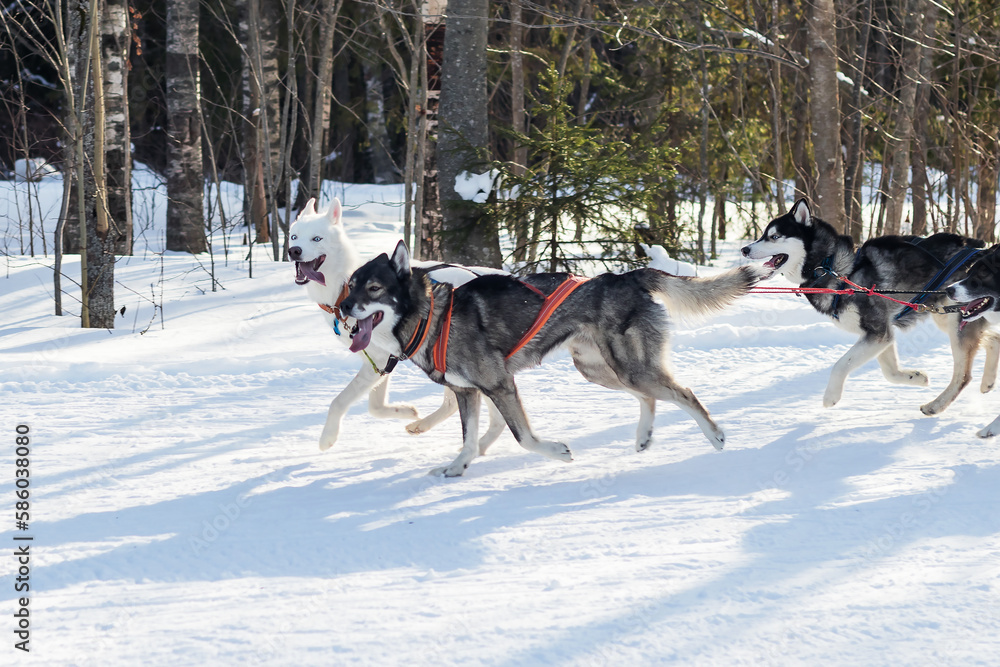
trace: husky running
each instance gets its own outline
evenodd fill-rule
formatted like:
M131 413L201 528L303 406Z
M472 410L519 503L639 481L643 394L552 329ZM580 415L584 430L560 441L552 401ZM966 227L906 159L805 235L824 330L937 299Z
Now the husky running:
M829 224L812 216L806 200L800 198L787 213L771 221L760 238L742 249L743 256L753 259L769 259L765 264L801 287L843 288L840 275L861 286L903 292L896 298L929 306L940 305L945 301L944 295L926 293L939 290L948 282L962 277L985 243L946 232L924 238L909 236L887 236L871 239L857 249L850 236L840 234ZM895 341L895 329L911 327L925 314L878 297L857 295L807 294L807 298L817 311L832 318L839 328L860 335L859 339L834 366L823 399L824 406L831 407L840 401L847 376L873 358L877 359L884 376L889 382L906 385L927 386L929 377L920 370L900 370ZM970 381L973 359L981 341L986 343L987 361L981 387L983 392L991 391L996 379L1000 342L982 322L960 327L958 314L931 314L935 324L949 335L954 363L951 382L938 397L920 408L929 416L942 412Z
M456 392L463 428L463 450L452 463L431 472L447 476L461 476L472 460L487 449L476 441L480 395L485 394L498 408L518 443L524 448L558 460L573 460L566 444L539 438L528 423L514 380L514 373L538 364L546 354L561 346L568 347L578 371L589 381L634 395L641 405L636 447L640 452L650 446L656 400L673 401L695 420L714 447L722 450L726 437L694 394L676 382L669 371L669 314L700 315L719 310L741 295L770 271L760 267L742 266L711 278L681 278L653 269L641 269L620 275L606 274L587 280L563 274L537 274L521 280L505 275L485 275L456 288L432 282L426 270L412 266L406 246L400 242L391 257L383 254L359 268L350 279L349 294L340 306L345 314L358 320L357 346L374 345L410 359L434 380Z
M347 235L342 222L342 204L336 197L324 213L317 212L314 199L309 200L289 229L289 257L295 264L295 282L304 285L310 298L317 303L337 339L354 351L351 338L356 322L343 314L341 303L347 295L347 282L353 271L362 265L361 257ZM337 441L343 418L350 406L369 393L369 411L373 416L387 418L418 419L406 427L410 434L425 432L451 415L458 409L454 394L446 388L442 405L430 415L421 420L414 406L387 403L389 381L386 369L391 362L391 353L377 344L367 348L358 374L331 403L319 443L320 449L326 451ZM456 284L462 284L480 275L503 272L494 269L434 263L423 263L431 279ZM503 419L490 403L490 427L482 438L487 448L503 431Z

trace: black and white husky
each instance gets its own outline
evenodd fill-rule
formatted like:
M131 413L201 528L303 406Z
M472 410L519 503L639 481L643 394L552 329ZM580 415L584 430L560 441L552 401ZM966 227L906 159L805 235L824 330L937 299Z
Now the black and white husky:
M742 249L743 256L753 259L770 259L765 263L801 287L842 288L841 275L860 286L904 292L894 297L906 301L921 300L927 306L939 305L946 300L942 294L926 294L925 290L940 290L947 282L964 276L975 255L984 244L978 240L947 233L939 233L923 239L911 236L887 236L871 239L856 249L850 236L841 235L829 224L811 215L807 202L801 198L788 212L769 223L761 238ZM924 386L928 384L928 377L919 370L900 370L895 342L895 329L912 326L923 314L876 296L859 295L808 294L807 298L817 311L832 318L837 326L861 337L834 366L823 400L825 407L834 406L841 398L847 375L875 357L886 379L893 383ZM960 328L958 314L932 314L935 324L949 335L954 361L953 375L948 386L938 397L920 408L928 416L942 412L970 381L972 362L981 340L986 340L987 362L981 387L984 392L991 390L996 378L1000 341L989 333L983 322Z
M952 300L966 304L961 311L962 324L968 329L969 324L978 321L985 321L992 325L1000 324L1000 245L995 245L981 255L969 269L966 277L948 287L947 293ZM992 437L1000 433L1000 416L976 434L983 438Z
M310 298L322 309L322 314L338 339L354 351L361 350L351 338L356 322L344 316L339 304L346 295L346 285L352 272L363 264L360 256L347 234L342 223L342 204L335 197L329 208L321 213L316 210L315 199L310 199L289 229L289 257L295 264L297 285L305 285ZM338 438L343 418L350 406L369 392L369 411L373 416L387 418L418 419L405 427L412 435L429 430L459 409L454 394L446 388L443 404L434 412L421 420L414 406L399 404L387 404L388 375L381 373L390 362L391 352L376 344L367 348L358 374L331 403L320 440L320 450L331 448ZM455 284L461 284L485 273L497 273L495 269L428 263L424 265L432 269L430 278ZM483 437L486 446L492 443L503 430L503 419L490 403L490 427Z
M681 278L648 268L619 275L607 273L584 282L561 274L539 274L520 280L511 276L493 275L480 277L457 288L431 282L426 271L412 266L405 244L399 243L391 258L383 254L356 270L349 283L350 293L341 306L345 313L358 319L359 333L381 348L406 355L435 381L452 389L457 396L463 428L463 449L455 462L431 472L448 476L460 476L474 458L486 451L476 440L480 397L483 393L496 405L520 446L557 460L572 461L570 449L563 443L539 438L529 426L513 377L519 371L538 364L545 355L559 346L567 346L578 369L588 381L633 394L641 403L636 448L641 451L650 446L656 399L673 402L687 412L717 449L723 448L725 436L693 393L675 382L669 370L668 312L684 315L705 314L726 306L770 271L760 267L742 266L710 278ZM537 328L535 319L554 293L565 297L533 338L524 344L524 333Z

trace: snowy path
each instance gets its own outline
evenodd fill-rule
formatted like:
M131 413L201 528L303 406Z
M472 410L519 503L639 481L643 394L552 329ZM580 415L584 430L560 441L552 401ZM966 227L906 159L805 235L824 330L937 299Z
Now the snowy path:
M116 332L80 331L73 320L51 317L48 273L40 263L14 257L0 280L0 398L8 441L18 422L33 428L32 664L531 665L848 665L997 664L1000 630L1000 472L996 442L977 440L974 432L1000 412L1000 399L970 387L941 418L925 418L917 409L943 387L951 370L945 337L927 324L906 336L899 351L903 364L928 370L931 388L888 386L873 362L849 380L842 405L825 411L820 402L831 364L853 342L794 297L750 296L711 321L679 324L674 347L676 376L692 387L727 433L727 450L717 453L680 409L660 404L653 449L638 455L632 448L638 410L634 399L583 382L564 353L519 377L521 391L538 432L570 443L576 460L563 465L520 450L508 433L459 480L431 479L425 472L452 459L461 439L457 417L424 436L408 437L401 422L371 419L361 403L351 410L339 445L322 455L316 446L327 403L355 372L358 361L334 343L287 267L261 263L255 281L237 279L237 268L222 270L226 291L200 294L183 258L167 257L166 328L138 333L153 316L152 305L122 296L131 309ZM392 396L429 412L441 393L408 364L394 373ZM120 266L118 277L137 292L149 293L151 259ZM10 643L13 561L2 557L4 631ZM5 455L0 507L13 505L12 455ZM392 244L391 224L368 242ZM6 520L0 544L12 545L12 520ZM0 648L0 663L17 656L9 644Z

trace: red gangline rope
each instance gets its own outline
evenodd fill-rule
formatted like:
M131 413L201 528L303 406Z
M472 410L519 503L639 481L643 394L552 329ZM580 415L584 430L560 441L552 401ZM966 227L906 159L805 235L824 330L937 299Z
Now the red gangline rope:
M750 292L769 294L783 294L787 293L802 294L835 294L844 295L863 294L869 296L877 296L911 308L918 312L923 309L924 305L909 302L893 298L876 290L874 285L870 288L864 288L844 277L837 276L841 281L852 287L839 289L810 287L798 287L758 286L750 288Z

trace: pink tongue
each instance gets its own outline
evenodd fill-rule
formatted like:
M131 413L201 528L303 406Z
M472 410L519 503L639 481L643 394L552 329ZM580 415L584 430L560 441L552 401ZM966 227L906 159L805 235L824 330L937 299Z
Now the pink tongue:
M362 320L359 320L357 324L357 330L354 334L350 347L350 352L357 352L366 348L370 342L373 326L374 314Z
M303 262L299 262L297 265L297 271L298 275L318 283L325 286L325 277L322 273L315 270L310 264Z

